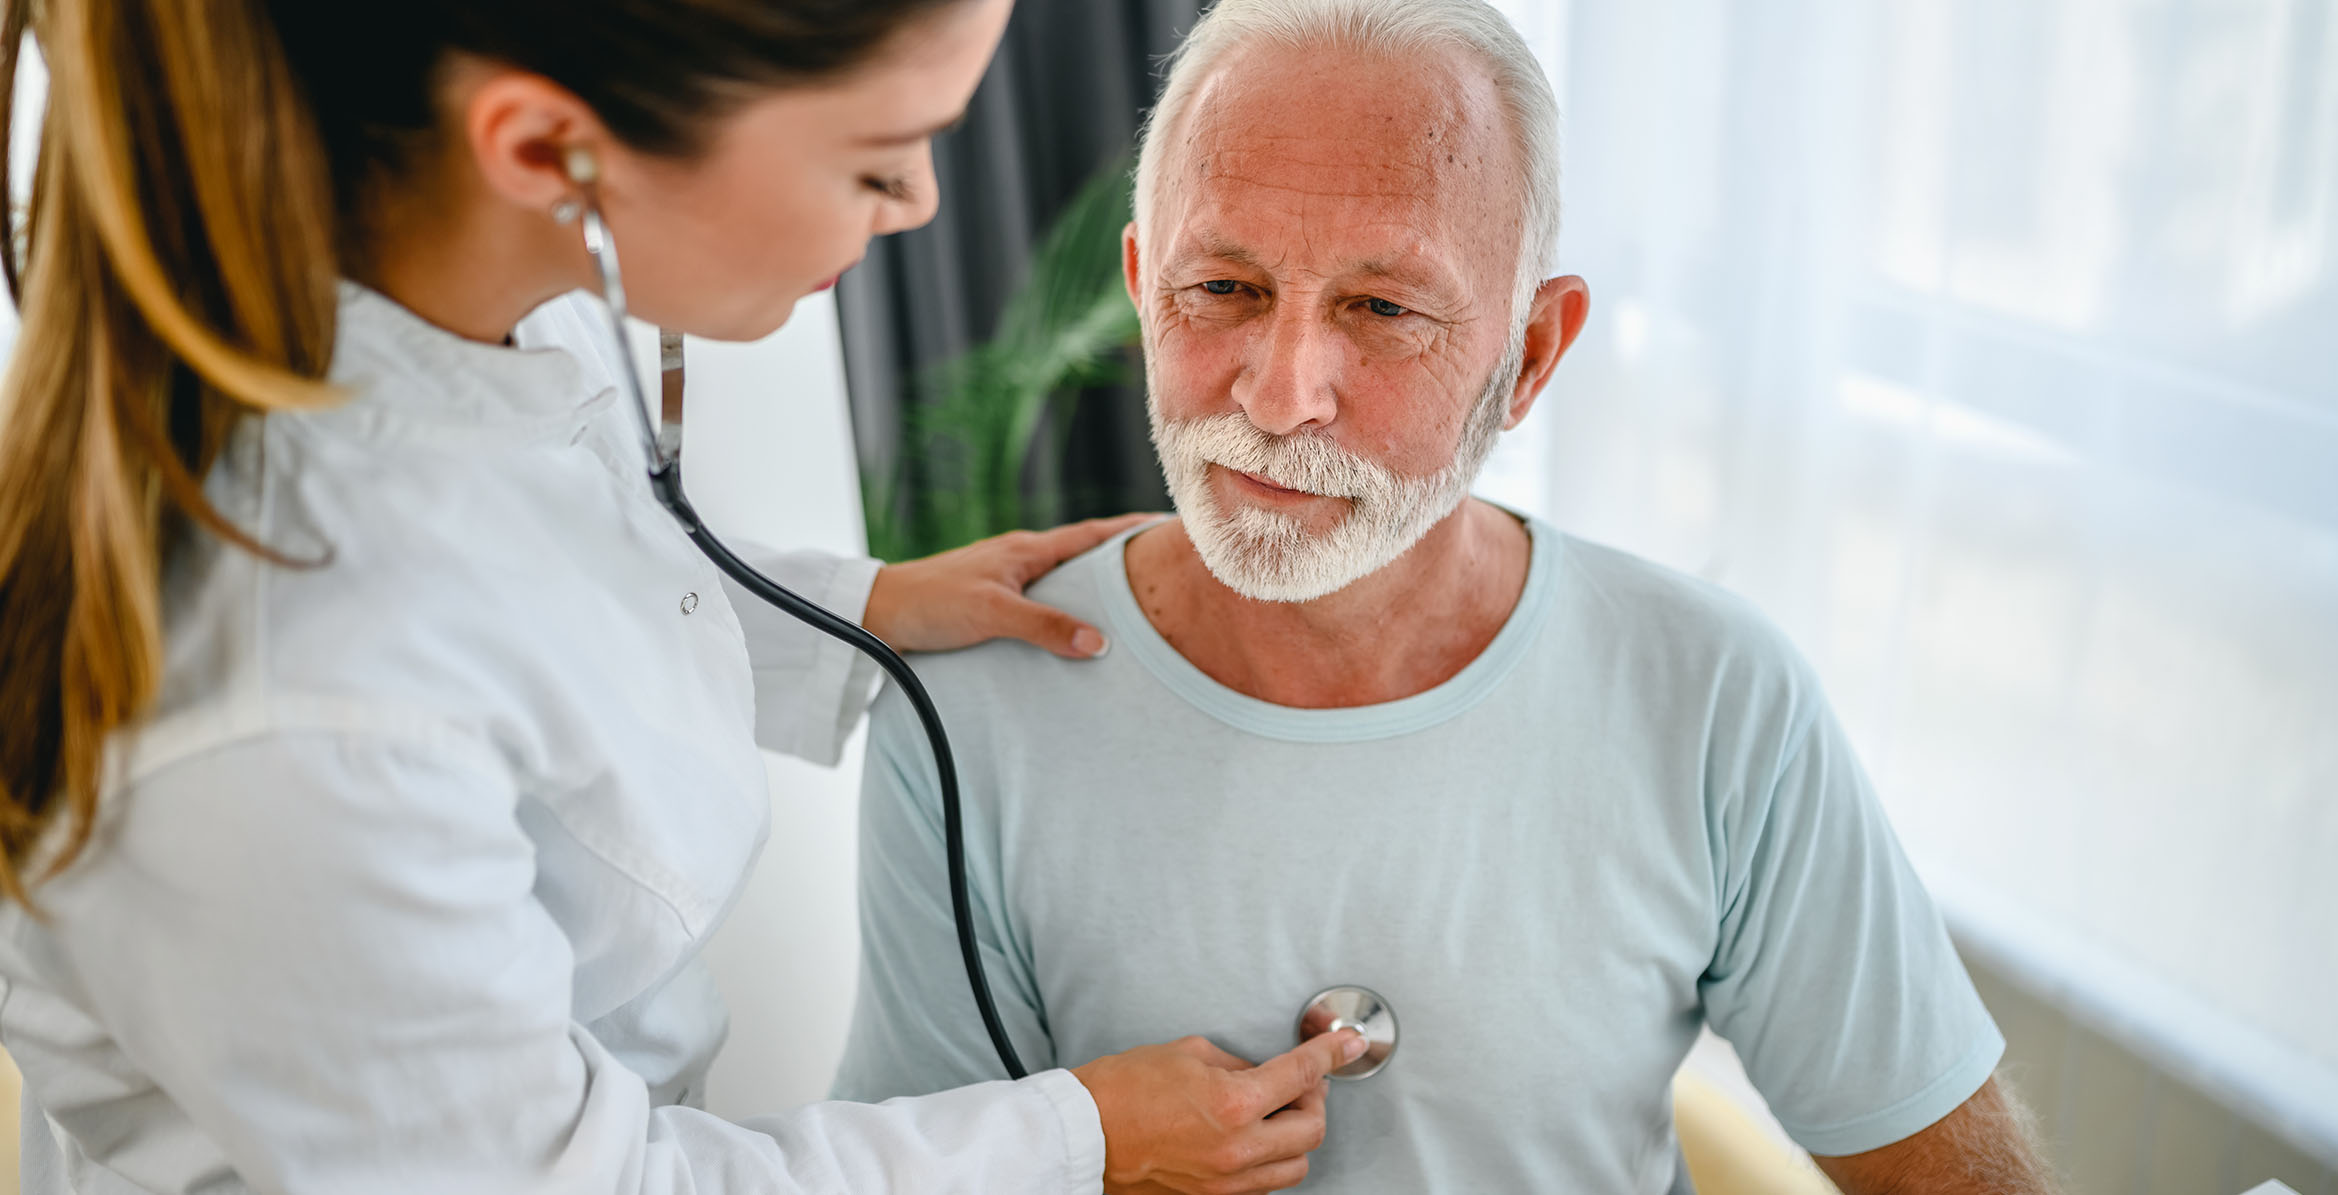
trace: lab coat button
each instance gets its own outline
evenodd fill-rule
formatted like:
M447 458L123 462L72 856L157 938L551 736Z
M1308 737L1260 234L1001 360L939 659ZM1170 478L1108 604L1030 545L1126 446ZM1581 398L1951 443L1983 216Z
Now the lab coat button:
M692 614L698 606L699 600L698 595L694 592L684 593L680 603L681 613L686 616Z

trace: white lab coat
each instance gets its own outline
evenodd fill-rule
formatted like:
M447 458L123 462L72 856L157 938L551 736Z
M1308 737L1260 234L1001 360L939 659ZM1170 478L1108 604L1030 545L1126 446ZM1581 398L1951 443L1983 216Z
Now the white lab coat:
M346 286L333 374L354 396L335 410L250 421L207 482L220 511L265 544L316 566L289 569L214 543L183 555L166 584L167 685L150 719L117 741L100 831L85 858L35 893L49 919L0 907L0 1038L25 1074L26 1192L528 1193L1094 1191L1104 1148L1093 1101L1066 1071L877 1106L829 1103L733 1124L694 1107L727 1021L699 954L737 895L769 827L757 744L832 760L872 686L850 652L726 589L648 494L626 412L565 352L494 349L444 334L375 294ZM750 554L783 580L849 613L863 606L874 566L827 557Z

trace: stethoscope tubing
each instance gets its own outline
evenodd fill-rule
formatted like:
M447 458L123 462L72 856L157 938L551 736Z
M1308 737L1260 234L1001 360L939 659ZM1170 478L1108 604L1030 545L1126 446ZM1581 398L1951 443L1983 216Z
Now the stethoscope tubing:
M943 722L925 686L903 656L866 629L773 581L735 555L703 524L681 485L679 426L667 421L653 427L625 324L627 307L616 247L600 212L594 182L598 172L571 164L571 175L585 195L581 208L585 243L600 276L623 380L630 393L649 465L648 475L655 498L681 525L688 538L722 572L757 598L868 656L895 682L918 716L935 761L944 819L945 849L955 931L972 994L990 1040L1009 1078L1022 1079L1027 1075L998 1012L983 965L971 907L959 779Z
M1019 1080L1027 1075L998 1012L986 977L972 913L958 775L944 724L929 693L905 658L863 627L778 584L736 556L701 522L681 486L679 462L669 462L650 478L660 504L680 521L687 536L720 571L758 598L871 658L897 685L919 718L936 764L943 814L946 858L956 936L974 999L986 1030L1008 1076Z

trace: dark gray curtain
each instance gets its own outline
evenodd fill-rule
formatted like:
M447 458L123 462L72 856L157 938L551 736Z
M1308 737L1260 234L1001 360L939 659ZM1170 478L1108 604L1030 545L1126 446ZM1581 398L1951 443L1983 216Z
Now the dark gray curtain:
M839 284L838 301L856 443L863 477L891 477L914 372L988 338L1000 303L1022 282L1029 252L1062 206L1101 166L1132 150L1135 132L1157 89L1159 63L1206 5L1205 0L1019 0L997 55L959 128L937 140L934 157L942 198L939 216L927 227L873 242L868 258ZM1036 452L1024 482L1028 491L1060 493L1066 519L1168 506L1150 448L1136 357L1130 353L1129 384L1096 388L1056 407L1051 419L1070 418L1066 453Z

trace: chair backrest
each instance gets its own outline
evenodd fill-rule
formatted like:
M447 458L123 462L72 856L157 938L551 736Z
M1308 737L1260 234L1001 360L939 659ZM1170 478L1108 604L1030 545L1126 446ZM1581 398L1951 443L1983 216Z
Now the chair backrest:
M5 1051L0 1051L0 1195L21 1195L21 1145L19 1136L21 1121L21 1075Z
M1837 1190L1806 1156L1778 1142L1714 1083L1685 1070L1674 1082L1675 1128L1697 1195L1837 1195Z

